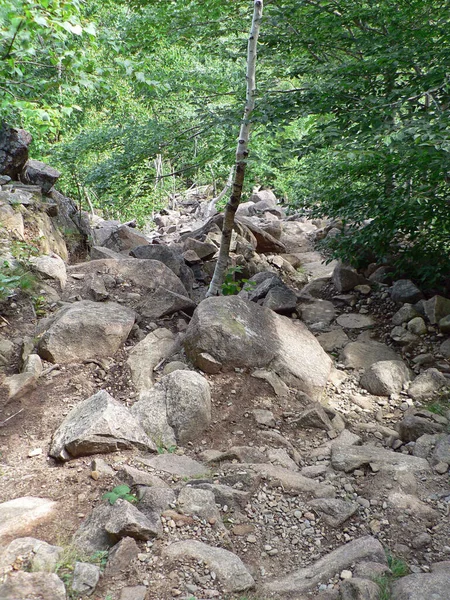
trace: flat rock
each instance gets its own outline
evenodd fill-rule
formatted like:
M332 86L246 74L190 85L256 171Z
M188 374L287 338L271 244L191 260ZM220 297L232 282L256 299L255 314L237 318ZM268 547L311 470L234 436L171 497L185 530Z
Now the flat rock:
M428 573L422 573L409 575L398 580L392 586L391 596L392 600L450 600L450 570Z
M50 499L27 496L14 499L0 504L0 543L9 537L28 533L32 528L48 518L52 516L58 504Z
M406 513L413 518L426 520L430 523L435 523L439 520L440 516L439 512L430 507L429 505L422 501L416 496L412 494L407 494L400 492L391 492L388 496L387 501L389 505L394 511L398 511L402 514Z
M310 303L301 305L300 309L301 313L301 319L308 324L323 323L328 324L336 318L336 310L332 302L326 300L318 299Z
M160 478L155 475L128 465L123 465L121 469L116 474L117 479L121 482L128 485L130 487L135 486L158 487L168 487L168 485Z
M366 341L359 341L351 342L345 346L340 354L340 361L343 362L346 368L357 369L365 369L369 367L374 363L387 360L401 360L401 357L390 347L382 343L370 340Z
M55 363L80 362L87 359L113 356L121 347L127 338L135 321L135 314L133 310L113 302L99 303L88 301L80 301L60 309L50 320L38 344L38 353L45 360Z
M372 328L374 325L374 321L372 317L368 315L353 313L346 313L339 316L336 320L337 324L346 329L356 329L360 330Z
M334 469L341 471L350 472L362 466L369 465L375 465L378 469L389 468L395 468L414 472L425 471L429 470L428 462L424 459L409 455L373 446L352 446L342 447L336 446L332 448L332 458L331 462Z
M186 456L166 453L150 458L140 458L139 461L157 471L161 471L182 477L207 477L209 474L209 469L202 464Z
M11 574L7 577L5 582L0 583L0 599L5 600L66 600L66 592L64 584L56 574L40 572L36 573L30 573L22 571L18 571Z
M321 499L312 500L308 502L309 507L318 512L325 522L329 525L336 528L340 526L359 510L359 505L355 503L351 503L340 499L324 498L319 498Z
M208 297L197 308L186 332L185 347L187 356L198 366L200 355L205 352L221 363L223 370L232 370L236 367L245 368L267 368L274 371L287 385L302 390L313 398L320 396L331 372L331 361L314 337L302 323L291 321L251 302L235 297Z
M239 557L232 553L224 549L211 546L195 540L186 540L173 543L163 550L163 557L171 563L185 559L194 559L198 561L204 561L210 570L215 572L220 583L226 593L246 591L254 586L254 582L253 578Z
M280 578L276 578L262 585L262 592L273 594L277 597L282 596L294 596L315 589L320 583L328 583L328 580L345 570L351 568L356 563L364 561L373 561L386 565L386 557L383 547L379 541L369 535L350 542L323 557L310 566L300 569Z
M370 393L379 396L387 396L398 393L403 390L403 385L410 380L410 373L408 367L401 361L380 361L373 364L366 369L360 381L360 385Z
M303 493L309 493L318 498L330 498L334 497L335 493L333 486L323 483L318 482L313 479L304 476L299 473L271 464L252 464L251 468L259 473L269 481L269 485L276 487L281 486L287 494L297 495Z
M121 590L120 600L145 600L147 593L147 586L127 586Z
M349 339L346 333L341 329L337 329L329 332L323 333L317 336L318 341L326 352L332 352L341 349L349 343Z
M176 337L170 330L163 328L158 328L150 333L133 347L128 356L127 363L131 370L132 381L138 391L148 390L153 386L155 379L154 369L163 360L169 357L175 352L177 345L177 341Z
M113 399L105 390L101 390L91 397L80 403L71 410L53 436L50 449L49 455L59 460L67 461L75 457L101 453L106 453L136 447L142 450L151 451L156 451L156 447L125 406Z

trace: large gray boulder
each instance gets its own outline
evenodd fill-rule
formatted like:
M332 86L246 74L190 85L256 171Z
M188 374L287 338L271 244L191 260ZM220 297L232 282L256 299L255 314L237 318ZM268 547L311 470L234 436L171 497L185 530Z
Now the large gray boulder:
M104 246L116 252L129 253L130 250L138 246L150 243L146 236L134 228L127 225L121 225L114 231L110 235L103 243Z
M177 341L176 337L170 330L163 328L158 328L147 335L144 339L137 343L129 353L127 363L131 370L131 375L133 383L138 391L150 389L154 383L154 370L156 366L175 352L177 345Z
M121 297L140 314L150 319L157 319L170 314L179 310L191 310L196 306L189 297L186 289L181 281L172 270L160 261L129 258L122 260L109 259L95 260L85 263L78 264L68 268L68 274L79 278L84 275L107 274L109 279L113 278L122 285L113 287L113 293L118 296L122 293L123 284L127 284L124 289L134 294L137 298L133 300L127 296ZM79 294L83 294L83 277L80 280L76 279L72 284L71 294L75 291Z
M344 293L353 290L357 285L366 283L366 279L362 275L358 274L356 270L349 266L341 263L337 263L334 269L332 277L333 284L339 293Z
M142 393L139 400L133 406L131 411L146 432L155 440L168 447L176 443L184 445L189 442L195 442L211 422L211 398L209 384L205 378L196 372L183 370L177 370L163 377L152 389Z
M65 461L75 457L101 453L106 453L134 447L147 451L156 451L156 446L148 437L137 421L130 413L127 408L112 398L105 390L101 390L73 408L53 435L49 455L57 459Z
M447 379L441 372L434 368L430 368L419 375L410 386L408 390L408 395L416 401L422 401L430 398L439 391L449 385Z
M390 289L390 294L393 301L399 303L409 303L413 304L417 302L423 298L423 295L419 288L410 280L397 280Z
M61 173L52 167L40 161L32 159L29 159L26 163L20 176L21 181L25 183L39 186L44 194L48 193L61 175Z
M365 341L357 341L348 343L340 353L339 360L344 363L346 368L357 369L367 369L373 364L379 361L398 361L402 359L392 348L382 343L371 340Z
M55 363L79 362L86 359L113 356L121 347L127 338L135 321L135 314L133 310L113 302L99 303L88 301L80 301L64 307L44 324L45 330L38 344L38 353L45 360Z
M32 141L32 137L30 133L23 129L12 128L3 123L0 132L0 175L7 175L13 179L17 178L28 158L28 148Z
M289 386L299 389L315 399L320 396L327 382L331 369L332 362L315 338L302 322L293 322L265 308L239 298L230 296L206 298L197 308L186 332L185 345L186 354L199 369L209 362L204 359L210 357L219 364L223 370L232 370L237 367L242 368L266 368L275 372Z

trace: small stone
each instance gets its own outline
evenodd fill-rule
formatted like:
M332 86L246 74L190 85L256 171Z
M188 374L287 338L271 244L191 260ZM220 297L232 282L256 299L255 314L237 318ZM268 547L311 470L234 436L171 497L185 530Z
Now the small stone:
M340 573L340 577L342 580L351 579L352 577L353 576L351 571L349 570L344 570Z
M439 474L446 474L449 468L449 464L445 462L440 462L435 465L434 470Z

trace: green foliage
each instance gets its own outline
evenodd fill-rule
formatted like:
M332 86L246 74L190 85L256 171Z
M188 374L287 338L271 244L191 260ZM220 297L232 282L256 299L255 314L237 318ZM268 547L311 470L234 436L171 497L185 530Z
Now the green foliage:
M118 499L123 499L131 503L136 503L138 498L131 493L131 489L126 485L119 485L109 492L105 493L102 498L107 500L113 506Z
M377 578L375 580L380 589L379 600L391 600L391 586L397 579L406 575L409 573L409 568L406 562L402 559L396 557L388 551L386 551L388 566L391 572L389 575L385 575Z
M0 303L3 302L12 296L18 291L31 292L34 288L36 281L35 277L30 272L20 265L14 266L11 265L5 260L0 268Z
M158 443L160 444L157 444L157 453L160 454L168 453L171 454L175 453L177 446L175 445L168 446L167 449L162 443Z
M228 296L229 295L235 295L239 293L242 289L249 291L256 285L256 282L245 279L236 280L236 275L242 272L243 268L240 266L236 266L234 267L230 267L227 271L224 280L224 282L221 287L222 295Z
M75 566L75 562L85 562L98 565L102 571L103 571L106 566L108 555L108 551L97 551L90 555L85 555L72 546L66 546L63 551L62 555L56 566L55 573L58 575L65 585L69 600L78 600L79 594L75 593L71 588Z
M38 240L24 241L15 239L11 241L10 249L12 254L18 261L22 262L27 261L30 257L34 256L38 256L40 254L39 245L38 247L39 241Z

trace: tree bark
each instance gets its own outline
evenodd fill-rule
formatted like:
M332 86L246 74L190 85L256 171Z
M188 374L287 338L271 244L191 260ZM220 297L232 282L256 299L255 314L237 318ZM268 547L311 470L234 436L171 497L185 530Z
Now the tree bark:
M222 286L228 265L230 246L236 211L240 203L241 199L248 154L249 154L248 146L250 131L250 117L255 105L256 89L256 80L255 76L256 70L257 44L262 16L263 6L263 0L254 0L254 9L247 50L247 71L246 78L247 82L246 101L236 152L235 170L231 196L225 209L220 249L213 277L206 296L213 296L220 295Z

